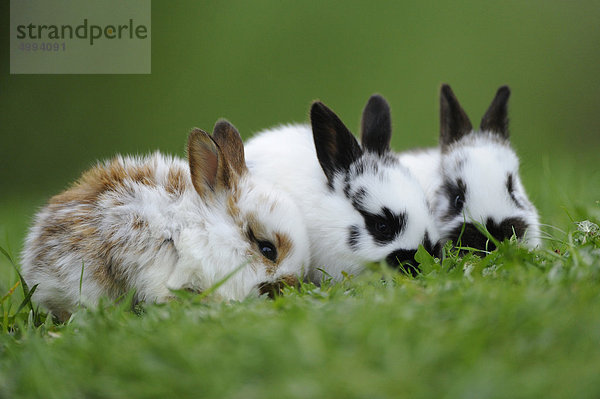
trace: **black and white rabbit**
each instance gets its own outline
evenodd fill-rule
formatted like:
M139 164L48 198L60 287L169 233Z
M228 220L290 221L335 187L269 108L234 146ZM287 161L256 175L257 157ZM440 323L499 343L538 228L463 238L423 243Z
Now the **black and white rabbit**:
M215 291L216 295L224 299L241 299L259 288L282 280L291 284L305 276L309 261L309 247L306 229L299 210L289 196L269 183L248 172L244 158L242 139L236 129L226 121L216 123L212 137L200 129L193 129L188 140L188 162L158 153L143 157L118 156L89 170L68 190L50 199L48 204L37 214L27 237L22 256L23 275L30 286L38 285L34 295L35 300L64 320L78 303L95 304L101 296L115 298L134 288L138 300L162 302L172 297L171 289L188 289L200 292L210 288L237 268L242 268Z
M482 224L499 242L514 235L530 248L540 245L539 217L536 209L527 196L519 175L519 160L509 141L508 118L508 100L511 92L507 86L501 86L481 121L479 129L473 129L471 122L449 86L442 85L440 95L440 130L439 147L425 150L410 151L400 154L400 159L420 181L435 212L441 243L451 239L455 244L460 240L460 246L492 251L496 246L475 226L474 222Z
M390 150L391 126L389 106L382 96L371 96L363 112L361 137L362 147L333 111L320 102L313 102L310 113L311 126L298 124L281 126L259 133L245 144L245 150L248 166L252 173L288 192L300 208L308 230L311 252L310 278L318 283L322 276L320 269L335 279L341 279L344 271L349 274L359 273L368 262L386 260L395 267L401 262L412 262L418 246L423 243L431 251L431 243L436 241L433 219L423 191L418 182ZM412 265L407 265L407 271L416 272Z

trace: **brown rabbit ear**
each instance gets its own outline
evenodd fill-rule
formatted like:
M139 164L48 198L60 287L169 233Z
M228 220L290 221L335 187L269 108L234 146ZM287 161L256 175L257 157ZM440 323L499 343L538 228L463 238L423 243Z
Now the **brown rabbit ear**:
M229 167L223 153L215 142L207 133L200 129L194 128L190 134L188 140L188 157L192 182L196 190L202 199L207 199L213 193L225 189L230 189L231 187Z
M497 134L506 139L509 139L508 118L508 100L510 96L510 90L508 86L503 86L498 89L495 97L482 119L480 126L480 131L490 131Z
M459 140L465 135L472 131L472 125L468 117L462 108L449 85L445 84L441 86L440 97L440 144L443 151L451 144Z
M223 152L231 169L239 175L241 175L247 171L247 167L245 161L243 141L237 129L229 122L223 119L218 121L215 126L213 132L213 138Z
M388 102L380 95L372 95L369 99L363 111L361 123L361 140L363 148L368 151L382 155L390 151L390 144L392 131L391 124L391 115Z

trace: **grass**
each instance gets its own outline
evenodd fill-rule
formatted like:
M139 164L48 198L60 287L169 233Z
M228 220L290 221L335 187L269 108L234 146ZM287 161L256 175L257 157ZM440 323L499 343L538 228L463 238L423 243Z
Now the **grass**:
M207 297L178 292L178 300L162 305L145 304L132 309L128 297L116 304L105 302L96 309L79 309L67 323L59 324L30 301L17 272L19 251L28 221L45 196L0 198L0 245L7 254L0 254L0 398L119 398L124 397L285 398L540 398L600 398L600 237L596 226L600 220L600 188L596 169L554 159L538 168L531 161L523 173L525 184L544 221L546 234L545 248L530 252L508 241L490 254L460 256L449 250L442 261L420 251L417 256L423 274L411 279L379 265L337 284L325 282L320 288L306 283L298 290L288 289L274 301L263 297L230 303L218 303Z
M458 256L449 250L443 260L434 259L424 252L417 253L423 274L412 279L379 265L337 284L304 285L298 290L288 289L274 301L263 297L230 303L218 303L207 297L178 292L178 300L162 305L145 304L132 309L127 298L116 304L105 302L96 309L80 308L67 323L59 324L27 299L26 291L10 258L18 265L18 252L27 225L42 196L22 199L0 198L0 245L8 256L0 253L0 398L118 398L122 397L307 398L370 398L399 397L422 398L596 398L600 396L600 237L596 226L600 220L600 185L596 184L597 172L555 160L537 176L524 173L525 184L545 223L544 231L554 239L545 241L545 248L530 252L508 241L490 254Z
M146 304L132 308L128 299L116 304L105 302L96 309L79 309L66 324L57 324L46 314L29 306L19 280L1 297L0 370L0 397L64 398L179 397L252 398L288 397L375 398L381 397L442 398L531 398L598 397L600 393L600 232L596 223L582 222L541 250L529 251L507 241L484 258L471 254L461 257L447 246L443 260L435 259L422 250L417 255L423 273L414 279L377 265L361 275L336 284L326 281L319 287L306 283L297 290L289 288L273 301L264 297L223 304L195 295L180 293L177 301L159 305Z

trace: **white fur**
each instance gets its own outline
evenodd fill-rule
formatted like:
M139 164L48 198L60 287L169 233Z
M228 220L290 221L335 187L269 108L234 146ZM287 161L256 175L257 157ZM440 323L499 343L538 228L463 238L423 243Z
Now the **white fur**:
M130 289L135 289L138 300L162 302L172 297L171 289L206 290L240 266L247 265L216 290L216 294L223 299L243 299L264 282L274 282L284 276L304 276L309 256L308 240L303 220L294 202L285 194L260 178L247 173L241 177L235 189L240 197L238 204L242 222L251 217L259 221L269 240L275 240L275 233L284 234L291 238L293 245L286 257L282 259L274 274L268 274L265 266L269 261L256 255L246 234L245 225L240 226L227 210L227 192L216 193L213 201L203 201L195 190L191 182L188 162L156 153L144 158L122 157L117 158L126 168L130 166L151 165L156 183L153 187L130 179L117 191L105 191L93 205L81 200L66 204L49 204L38 213L27 237L23 254L23 275L30 286L38 285L33 299L56 313L70 312L80 300L84 303L95 304L101 296L115 297ZM165 189L168 172L175 167L184 171L185 189L181 195L174 195ZM114 274L120 276L115 289L106 285L95 276L98 270L109 266L114 268ZM43 231L58 220L72 220L64 226L64 234L47 235ZM85 235L88 227L95 229L89 237L85 236L79 249L69 245L69 238L79 234ZM108 242L114 243L107 253L100 244ZM84 268L81 295L79 291L82 263ZM143 221L143 228L133 228L135 221Z
M434 148L424 149L413 151L407 151L399 154L398 158L403 165L409 169L414 177L418 180L424 191L427 199L433 210L433 204L436 192L442 184L440 169L441 155L439 148Z
M423 241L425 233L434 234L432 218L426 203L425 197L418 183L403 166L398 163L387 165L379 161L377 156L366 152L363 156L365 163L378 163L378 173L364 173L351 181L351 191L364 188L367 193L363 202L365 209L372 213L378 213L384 205L396 213L406 212L408 216L405 232L386 245L377 245L365 230L365 220L343 193L345 184L343 176L336 177L333 191L328 186L327 179L317 159L311 128L306 125L286 125L261 132L245 144L245 155L249 169L262 180L271 182L291 195L300 209L308 229L311 251L310 277L317 283L322 275L317 269L322 269L335 279L342 279L342 271L352 274L359 273L367 262L382 260L396 249L416 249ZM350 248L348 241L350 226L358 226L361 233L354 248Z

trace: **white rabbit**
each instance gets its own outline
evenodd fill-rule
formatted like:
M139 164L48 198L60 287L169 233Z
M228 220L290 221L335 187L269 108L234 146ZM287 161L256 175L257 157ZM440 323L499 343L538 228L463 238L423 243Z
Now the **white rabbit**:
M368 262L386 260L392 265L413 261L416 250L421 243L431 250L431 240L436 240L433 219L424 194L418 182L390 151L391 125L388 103L381 96L372 96L363 111L361 139L363 148L335 114L321 102L312 103L310 114L312 128L306 125L288 125L261 132L246 143L245 150L249 169L260 178L273 183L290 194L300 208L308 230L311 250L310 279L317 283L322 279L321 269L336 280L342 279L342 270L352 275L360 272ZM409 272L415 273L414 265L406 265Z
M222 299L242 299L258 287L266 289L269 284L284 281L291 284L304 277L309 261L309 244L305 225L298 209L289 196L248 172L245 162L241 137L235 128L224 120L216 124L212 138L202 130L194 129L188 137L188 162L156 153L145 157L116 157L87 171L71 188L53 198L37 215L27 237L23 255L23 276L30 286L38 285L33 298L64 320L80 300L86 304L95 304L101 296L115 298L134 288L137 300L162 302L172 297L171 289L187 289L200 292L208 289L236 269L242 268L214 292ZM79 290L83 267L81 294Z
M509 141L507 107L510 91L507 86L500 87L482 120L478 130L474 130L468 117L448 85L443 85L440 94L440 147L401 153L399 158L419 178L435 212L442 245L446 240L460 241L461 247L470 247L482 250L493 250L496 246L478 230L473 222L481 223L499 242L514 235L531 248L540 245L540 234L537 210L527 197L519 176L519 160Z

